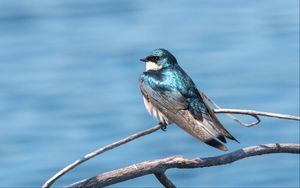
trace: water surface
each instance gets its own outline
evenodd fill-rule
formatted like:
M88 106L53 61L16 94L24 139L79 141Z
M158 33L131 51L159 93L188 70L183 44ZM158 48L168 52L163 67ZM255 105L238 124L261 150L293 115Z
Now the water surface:
M130 0L118 1L50 0L38 1L34 0L12 1L0 0L0 178L2 187L25 186L39 186L51 176L63 167L91 151L141 130L146 129L157 123L146 113L138 86L137 80L144 67L138 60L148 54L152 49L163 47L175 54L180 64L193 79L199 88L223 107L249 109L299 115L299 0L282 1L278 0L226 1L144 1ZM177 186L288 186L299 187L299 155L275 154L245 159L229 165L209 168L184 170L180 169L169 170L167 174ZM186 157L201 157L218 155L222 153L197 141L175 126L169 126L167 132L159 131L95 158L73 170L56 183L60 187L100 173L147 160L157 159L173 155L182 155ZM248 128L240 126L223 116L219 116L227 129L242 143L229 142L230 152L247 146L271 143L299 143L299 122L267 118L262 118L262 122L259 126ZM153 176L149 175L144 177L121 183L115 186L161 186Z

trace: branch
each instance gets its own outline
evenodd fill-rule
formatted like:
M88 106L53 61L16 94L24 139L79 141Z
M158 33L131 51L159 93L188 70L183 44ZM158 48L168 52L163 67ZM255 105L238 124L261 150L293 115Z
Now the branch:
M162 173L168 169L173 168L201 168L214 166L218 166L228 164L240 160L244 158L261 155L275 153L285 153L300 154L300 144L267 144L265 145L253 146L240 149L230 153L214 157L200 158L193 158L189 159L181 156L174 156L162 159L150 161L147 161L122 168L101 174L97 176L87 179L71 185L66 188L76 188L83 187L87 188L96 187L102 187L111 185L142 176L149 174Z
M251 123L245 123L241 121L233 115L231 114L226 114L227 116L236 122L244 126L248 127L256 125L260 123L261 122L260 118L256 115L250 115L256 119L256 121ZM205 95L204 93L199 90L200 95L205 99L212 104L218 109L222 109L222 107L220 106L210 98Z
M168 179L164 172L157 172L154 174L156 178L160 181L161 184L168 188L176 188L176 186L171 182L172 181Z
M300 117L299 116L295 116L283 114L274 113L258 111L251 110L233 109L215 109L214 112L217 113L234 114L252 115L257 115L269 117L273 117L282 119L295 120L300 121Z
M117 147L129 142L140 137L147 135L154 132L158 130L163 126L159 124L158 124L153 127L143 131L134 134L116 142L108 145L90 153L85 155L84 157L75 161L64 168L58 172L44 183L43 188L49 188L55 181L68 172L80 164L102 153L110 150ZM214 112L217 113L231 113L240 114L255 115L259 115L271 117L275 117L284 119L288 119L300 121L300 117L281 114L278 114L266 112L261 112L250 110L228 109L215 109Z
M80 159L75 161L64 168L57 173L44 183L43 188L47 188L51 186L54 182L69 171L71 170L80 164L102 153L129 142L140 137L151 133L156 131L161 128L162 124L158 124L153 127L143 131L139 132L127 137L123 138L123 139L108 145L99 149L95 151L85 155L84 157Z

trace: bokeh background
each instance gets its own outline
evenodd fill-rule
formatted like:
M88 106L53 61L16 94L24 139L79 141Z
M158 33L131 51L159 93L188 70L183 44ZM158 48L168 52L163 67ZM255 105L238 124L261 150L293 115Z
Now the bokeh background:
M104 0L98 1L74 0L22 0L18 1L0 0L0 187L25 186L40 186L51 176L65 166L89 152L127 136L155 125L156 121L149 116L144 107L138 85L138 77L145 68L139 60L155 48L162 47L171 51L199 88L223 107L249 109L299 115L299 0L229 0L149 1L127 0L118 1ZM283 154L275 154L241 160L230 165L200 169L180 170L170 170L166 173L178 186L286 186L299 187L299 155ZM83 164L66 175L57 182L58 186L66 185L91 176L135 163L175 155L182 155L186 157L202 157L218 155L223 153L199 142L175 126L169 126L167 132L159 131L97 157ZM230 152L247 146L270 143L299 143L299 122L268 118L262 118L262 123L258 126L250 128L242 127L222 115L219 115L224 125L242 144L229 142ZM123 187L130 186L161 186L153 176L149 175L115 185ZM250 117L242 119L246 121L251 121Z

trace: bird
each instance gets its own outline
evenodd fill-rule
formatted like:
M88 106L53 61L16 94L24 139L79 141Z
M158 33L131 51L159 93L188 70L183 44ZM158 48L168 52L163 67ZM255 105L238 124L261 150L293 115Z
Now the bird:
M198 89L190 77L179 65L175 56L165 49L159 48L154 50L146 57L140 60L145 63L146 71L141 74L139 78L139 85L143 98L145 107L150 114L160 122L161 129L165 131L168 125L173 123L197 139L209 145L222 151L226 151L229 149L223 144L227 143L226 138L233 140L239 143L237 139L228 132L217 118L213 111L208 104L202 93Z

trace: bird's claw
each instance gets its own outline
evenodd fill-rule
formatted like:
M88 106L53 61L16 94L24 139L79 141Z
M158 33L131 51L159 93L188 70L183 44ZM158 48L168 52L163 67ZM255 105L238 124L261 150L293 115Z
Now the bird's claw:
M160 123L161 125L161 130L165 132L167 129L167 125L164 123Z

